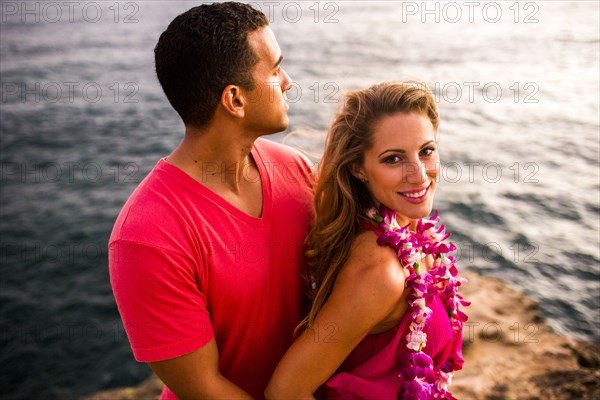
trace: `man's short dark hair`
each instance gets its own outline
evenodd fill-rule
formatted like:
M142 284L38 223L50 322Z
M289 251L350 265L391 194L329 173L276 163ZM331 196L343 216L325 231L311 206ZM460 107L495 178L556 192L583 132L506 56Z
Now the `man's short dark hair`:
M263 13L245 4L234 2L221 3L206 4L195 7L175 18L161 35L155 49L155 62L158 79L170 103L179 114L187 126L203 127L212 119L224 88L231 84L250 90L254 88L252 70L258 60L247 40L247 34L269 24L268 19Z

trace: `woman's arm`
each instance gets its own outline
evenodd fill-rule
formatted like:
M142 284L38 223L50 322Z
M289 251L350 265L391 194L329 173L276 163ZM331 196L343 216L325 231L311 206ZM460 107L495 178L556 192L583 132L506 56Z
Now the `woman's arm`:
M312 395L337 369L348 355L371 330L397 307L404 289L404 274L393 250L387 247L378 246L372 232L366 232L357 237L348 261L336 281L331 295L317 316L313 328L307 330L299 336L284 356L277 367L265 392L266 399L313 399Z

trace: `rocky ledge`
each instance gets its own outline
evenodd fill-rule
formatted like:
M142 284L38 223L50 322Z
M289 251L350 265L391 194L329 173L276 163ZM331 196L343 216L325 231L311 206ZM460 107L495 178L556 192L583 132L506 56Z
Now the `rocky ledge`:
M546 400L553 399L600 399L600 350L594 344L554 334L549 327L535 302L509 287L501 280L469 272L464 275L469 281L460 291L471 304L467 312L470 317L463 330L465 364L462 371L456 373L452 388L453 394L459 399L497 400L508 399Z
M473 303L467 310L470 319L465 325L463 335L465 364L463 370L456 373L452 387L453 394L459 399L490 400L518 399L529 400L577 400L600 399L600 349L593 344L554 334L546 323L543 316L535 302L509 287L499 279L481 276L469 271L464 276L470 281L460 289L466 300ZM154 376L137 386L104 391L91 395L83 400L158 399L163 384Z

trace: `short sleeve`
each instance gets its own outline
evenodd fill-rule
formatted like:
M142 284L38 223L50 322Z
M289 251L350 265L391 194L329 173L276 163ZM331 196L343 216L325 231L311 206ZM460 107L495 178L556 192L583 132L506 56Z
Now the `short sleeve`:
M310 161L310 159L303 153L297 150L296 151L296 159L302 170L302 173L309 184L310 188L314 185L315 181L316 171L316 164Z
M205 345L215 336L207 308L206 295L199 289L197 269L194 262L189 258L171 251L157 247L124 240L116 240L109 245L109 268L111 284L120 314L136 360L142 362L153 362L177 357L192 352Z

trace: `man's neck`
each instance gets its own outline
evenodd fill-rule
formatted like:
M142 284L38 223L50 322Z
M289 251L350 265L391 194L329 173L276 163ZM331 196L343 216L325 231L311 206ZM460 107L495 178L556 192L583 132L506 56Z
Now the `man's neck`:
M256 138L252 137L245 137L234 130L224 127L220 129L214 126L201 130L187 127L184 138L178 147L167 157L167 161L183 170L201 183L213 189L225 189L239 195L246 183L242 180L256 176L251 172L255 168L254 162L250 154Z

